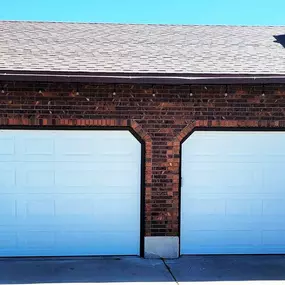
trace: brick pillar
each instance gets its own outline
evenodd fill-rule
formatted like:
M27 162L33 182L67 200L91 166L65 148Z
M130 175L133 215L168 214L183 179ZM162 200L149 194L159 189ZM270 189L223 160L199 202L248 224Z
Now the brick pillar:
M145 257L166 257L173 258L178 257L179 251L179 222L178 218L179 214L179 156L174 155L174 148L180 145L174 144L166 138L170 136L166 133L162 133L155 135L152 141L152 156L151 167L152 182L150 188L151 192L147 192L146 199L146 205L147 209L146 214L147 224L145 242Z

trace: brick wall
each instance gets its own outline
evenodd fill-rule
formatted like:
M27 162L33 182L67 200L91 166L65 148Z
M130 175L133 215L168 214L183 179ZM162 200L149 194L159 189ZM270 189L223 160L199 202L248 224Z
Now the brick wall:
M285 85L248 86L250 85L210 86L135 85L121 85L49 83L4 82L0 91L0 125L61 126L128 126L133 128L146 143L145 206L145 234L154 236L177 235L179 230L179 169L180 141L195 127L265 127L270 128L285 127Z

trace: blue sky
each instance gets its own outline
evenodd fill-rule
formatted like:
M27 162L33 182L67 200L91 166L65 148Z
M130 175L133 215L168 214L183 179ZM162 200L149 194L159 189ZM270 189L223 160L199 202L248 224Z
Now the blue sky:
M1 0L0 20L30 20L53 21L97 22L134 23L187 24L220 24L243 25L285 25L285 0Z

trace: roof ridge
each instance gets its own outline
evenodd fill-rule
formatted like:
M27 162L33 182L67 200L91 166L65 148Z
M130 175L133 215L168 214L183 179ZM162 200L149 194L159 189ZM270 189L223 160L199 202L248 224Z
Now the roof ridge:
M0 23L6 23L4 22L11 23L40 23L47 24L45 23L52 24L77 24L104 25L112 25L117 26L121 25L126 26L130 25L131 26L155 26L186 27L222 27L249 27L247 28L256 27L262 27L285 28L285 25L246 25L218 24L177 24L155 23L129 23L107 22L87 22L65 21L57 21L27 20L0 20Z

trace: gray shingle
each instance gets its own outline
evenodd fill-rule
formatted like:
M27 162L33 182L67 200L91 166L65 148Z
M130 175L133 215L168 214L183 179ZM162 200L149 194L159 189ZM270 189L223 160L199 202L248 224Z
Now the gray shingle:
M207 73L212 74L216 73L231 74L285 74L285 49L281 43L276 42L275 36L285 35L285 27L231 26L195 26L112 24L77 23L25 22L18 22L0 21L0 70L53 71L111 72L158 73Z

